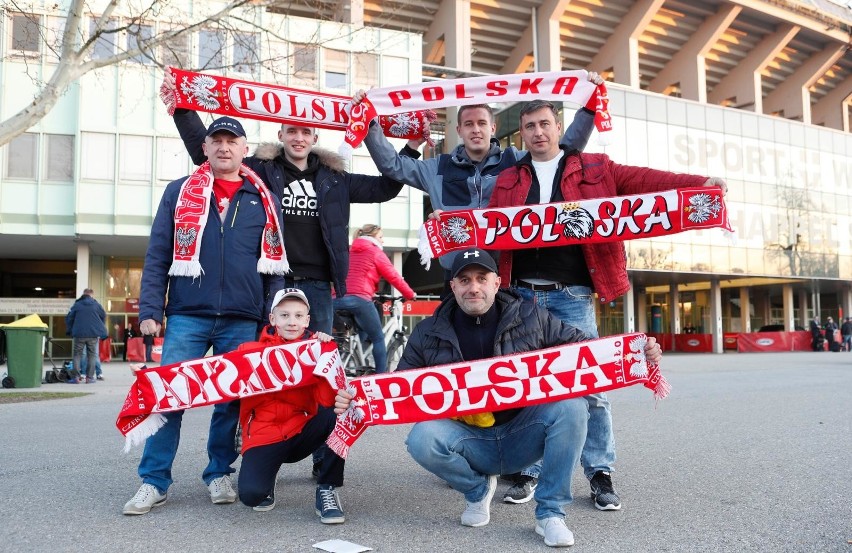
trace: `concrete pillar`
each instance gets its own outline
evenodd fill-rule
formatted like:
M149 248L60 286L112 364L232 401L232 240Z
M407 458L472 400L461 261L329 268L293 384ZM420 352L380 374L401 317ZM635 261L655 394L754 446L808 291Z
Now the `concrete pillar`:
M740 332L752 332L750 314L750 287L742 287L740 290Z
M784 284L782 288L782 296L784 319L784 323L785 331L793 331L795 328L795 318L793 296L793 288L791 284Z
M634 295L635 295L632 277L629 277L630 283L630 288L623 297L623 312L624 322L623 326L626 333L635 332L636 325L635 322L635 306Z
M848 317L852 316L852 286L847 284L841 291L841 297L840 299L843 310L843 316Z
M809 322L812 317L809 313L809 307L807 290L800 288L798 292L800 309L799 310L799 324L804 328L809 328Z
M89 242L77 240L76 287L76 297L82 295L84 289L91 287L89 282L90 276L90 249Z
M723 353L723 339L722 316L721 291L720 281L716 276L710 279L710 290L709 301L711 309L712 325L711 333L712 335L712 351L715 353Z
M643 291L635 292L636 314L636 331L648 333L649 329L647 314L647 294Z
M678 285L673 283L670 287L669 297L670 305L670 325L669 332L675 334L681 333L679 292Z

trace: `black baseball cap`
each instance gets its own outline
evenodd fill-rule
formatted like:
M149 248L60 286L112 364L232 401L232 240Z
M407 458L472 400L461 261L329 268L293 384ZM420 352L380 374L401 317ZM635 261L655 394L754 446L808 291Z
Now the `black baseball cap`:
M206 136L210 136L219 131L227 131L239 137L246 137L246 134L240 122L236 119L225 116L226 117L221 117L213 121L210 125L207 130Z
M495 260L488 252L478 248L471 248L457 253L451 269L451 278L455 278L462 270L472 265L478 265L494 273L498 272Z

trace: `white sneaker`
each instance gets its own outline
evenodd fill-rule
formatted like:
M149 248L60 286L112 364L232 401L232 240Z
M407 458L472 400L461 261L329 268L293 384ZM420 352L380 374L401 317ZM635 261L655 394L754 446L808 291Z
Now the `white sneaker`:
M237 494L233 487L229 475L225 475L211 481L208 487L211 499L214 504L229 504L235 502Z
M148 513L153 507L162 505L166 502L167 494L161 494L153 485L145 483L141 485L136 494L124 505L123 514L128 515L140 515Z
M537 534L544 537L544 541L547 546L556 547L565 547L574 545L574 538L573 534L567 527L562 517L550 517L536 521L536 526L535 530Z
M496 490L497 482L497 475L489 475L487 478L487 491L483 499L477 502L467 502L467 506L461 517L461 524L465 526L474 527L479 527L487 525L490 520L490 502Z

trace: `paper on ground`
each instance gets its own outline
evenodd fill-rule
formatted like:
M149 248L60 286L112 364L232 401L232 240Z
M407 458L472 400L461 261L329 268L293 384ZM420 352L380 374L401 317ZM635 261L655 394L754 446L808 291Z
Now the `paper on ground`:
M372 548L338 539L333 539L313 544L313 547L331 553L360 553L373 550Z

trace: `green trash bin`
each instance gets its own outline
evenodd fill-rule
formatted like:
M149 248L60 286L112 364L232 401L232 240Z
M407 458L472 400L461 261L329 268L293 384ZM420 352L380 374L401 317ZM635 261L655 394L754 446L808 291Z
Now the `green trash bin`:
M44 340L47 334L47 326L43 324L39 318L35 316L36 321L30 316L13 323L2 325L6 338L8 376L14 379L14 388L31 388L40 387L42 382ZM38 323L44 325L39 327Z

